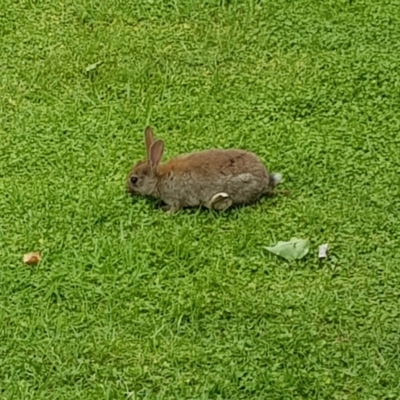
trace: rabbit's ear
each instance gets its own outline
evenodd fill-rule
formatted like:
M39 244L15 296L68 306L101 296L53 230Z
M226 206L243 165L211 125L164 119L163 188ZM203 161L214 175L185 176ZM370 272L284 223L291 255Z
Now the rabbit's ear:
M154 141L150 148L150 154L149 159L151 163L151 168L156 169L157 168L161 160L164 150L164 143L162 140L156 139L158 140Z
M154 141L154 136L152 128L149 126L147 127L146 127L144 135L145 135L145 145L146 149L147 159L150 160L150 149Z

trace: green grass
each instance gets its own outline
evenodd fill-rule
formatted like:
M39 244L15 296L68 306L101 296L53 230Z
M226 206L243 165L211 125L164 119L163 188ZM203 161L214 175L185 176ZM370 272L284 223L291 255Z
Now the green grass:
M0 399L282 399L399 399L400 393L400 257L399 249L400 99L400 0L346 0L146 1L20 1L2 0L0 12ZM166 158L185 152L214 147L241 147L258 153L271 170L282 172L291 195L266 199L256 205L221 214L190 209L169 217L144 198L132 201L125 194L125 177L132 164L144 155L143 129L149 122L166 142ZM307 259L290 264L264 251L263 247L295 236L309 238L313 247ZM36 268L22 264L23 253L40 250L45 258ZM331 258L323 264L317 260L317 246L327 241L331 247ZM93 70L86 72L88 66L100 62Z

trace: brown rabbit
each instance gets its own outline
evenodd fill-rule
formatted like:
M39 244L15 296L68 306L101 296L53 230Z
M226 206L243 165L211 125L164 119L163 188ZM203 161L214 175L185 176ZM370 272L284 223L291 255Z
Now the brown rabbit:
M147 127L145 131L145 142L147 154L147 160L138 162L132 169L127 180L127 189L133 195L149 196L160 199L166 204L165 209L172 213L184 207L204 206L216 210L224 210L232 206L253 203L263 195L269 194L282 178L281 174L270 174L260 160L255 154L244 150L234 149L223 150L219 149L212 149L179 156L163 164L160 164L164 149L164 141L154 139L152 128Z

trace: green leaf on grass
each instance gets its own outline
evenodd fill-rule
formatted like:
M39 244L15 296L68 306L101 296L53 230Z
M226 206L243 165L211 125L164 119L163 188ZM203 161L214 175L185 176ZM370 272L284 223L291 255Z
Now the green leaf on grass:
M286 242L280 241L275 246L271 247L264 247L272 253L282 257L290 261L303 258L308 254L309 250L309 240L305 239L292 238L291 240Z

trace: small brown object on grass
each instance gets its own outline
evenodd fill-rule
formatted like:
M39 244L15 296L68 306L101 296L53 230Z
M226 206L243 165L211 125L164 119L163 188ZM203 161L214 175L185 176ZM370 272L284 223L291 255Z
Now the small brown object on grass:
M32 253L28 253L23 256L23 262L28 265L34 265L38 264L41 260L41 256L39 252L30 252Z

